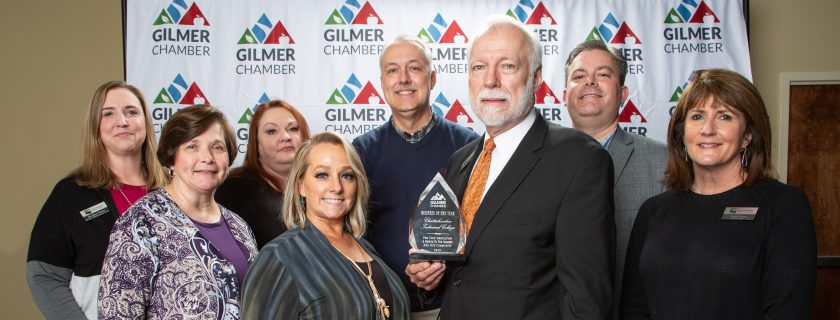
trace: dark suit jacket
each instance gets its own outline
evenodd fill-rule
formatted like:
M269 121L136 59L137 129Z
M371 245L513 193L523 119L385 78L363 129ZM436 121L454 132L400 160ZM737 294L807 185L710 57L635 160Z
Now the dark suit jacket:
M440 287L445 292L441 314L441 319L606 319L610 313L613 287L614 232L612 182L612 162L607 152L592 138L576 130L547 123L539 114L536 120L498 177L488 190L476 214L465 248L466 261L462 266L449 265ZM455 153L450 160L446 179L460 199L463 195L473 167L482 149L484 139L477 139Z
M616 266L613 307L614 311L613 319L618 319L618 307L623 276L625 257L630 233L638 211L641 205L648 199L665 191L662 182L667 160L667 150L665 145L657 141L635 134L626 132L619 127L607 149L613 159L614 173L614 188L616 239Z

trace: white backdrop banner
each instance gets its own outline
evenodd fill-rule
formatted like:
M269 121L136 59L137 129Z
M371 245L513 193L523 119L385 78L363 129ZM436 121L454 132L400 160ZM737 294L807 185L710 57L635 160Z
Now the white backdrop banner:
M429 44L438 81L431 94L432 107L438 115L482 133L484 129L470 108L467 81L467 49L475 29L485 16L505 13L521 21L536 33L542 45L544 81L536 93L536 108L550 121L571 127L562 98L564 86L564 62L570 50L580 42L594 38L620 50L630 63L626 83L631 94L621 107L619 121L623 129L664 142L671 112L693 70L716 67L732 69L751 79L748 43L742 1L718 0L595 0L591 1L557 0L547 1L517 0L345 0L279 1L193 0L126 0L126 80L140 88L147 97L157 133L174 111L192 104L209 103L224 111L237 134L240 153L245 151L251 113L258 104L278 97L291 103L305 115L312 132L335 131L351 139L387 121L391 115L380 88L378 58L386 44L401 34L416 35Z

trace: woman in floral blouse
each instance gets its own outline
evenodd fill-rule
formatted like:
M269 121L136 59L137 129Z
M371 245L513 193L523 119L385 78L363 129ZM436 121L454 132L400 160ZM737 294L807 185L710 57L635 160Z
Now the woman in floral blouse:
M158 158L163 166L167 167L172 181L162 189L149 193L118 219L112 232L104 263L99 291L99 319L159 319L180 318L203 319L239 319L240 290L246 271L258 253L252 232L240 217L215 202L214 193L226 176L230 164L236 156L235 138L222 113L209 106L199 105L186 108L175 113L162 130Z

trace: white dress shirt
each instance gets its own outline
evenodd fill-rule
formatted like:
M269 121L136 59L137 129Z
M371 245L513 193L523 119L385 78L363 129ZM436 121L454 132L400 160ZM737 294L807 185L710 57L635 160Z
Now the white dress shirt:
M498 177L535 121L536 117L535 111L531 111L522 121L512 128L498 135L494 138L495 148L491 154L491 159L488 176L482 195L482 200L494 182ZM489 139L489 135L485 133L483 137L485 142Z

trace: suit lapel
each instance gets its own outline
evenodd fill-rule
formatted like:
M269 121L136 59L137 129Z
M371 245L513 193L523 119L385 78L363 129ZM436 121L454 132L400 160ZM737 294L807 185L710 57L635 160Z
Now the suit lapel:
M483 149L484 138L483 136L469 143L467 146L472 149L470 151L458 168L458 176L460 178L450 182L456 185L449 185L455 193L459 201L459 206L462 199L471 174L472 167L473 167Z
M482 200L473 221L470 232L467 236L466 255L469 256L475 243L479 238L490 222L513 192L528 175L539 160L539 156L536 151L540 150L543 146L547 130L547 124L541 116L537 116L536 120L516 149L514 153L491 186Z
M633 141L628 132L626 132L619 126L616 130L613 140L609 146L608 151L612 158L614 167L614 184L618 181L630 157L634 150Z

